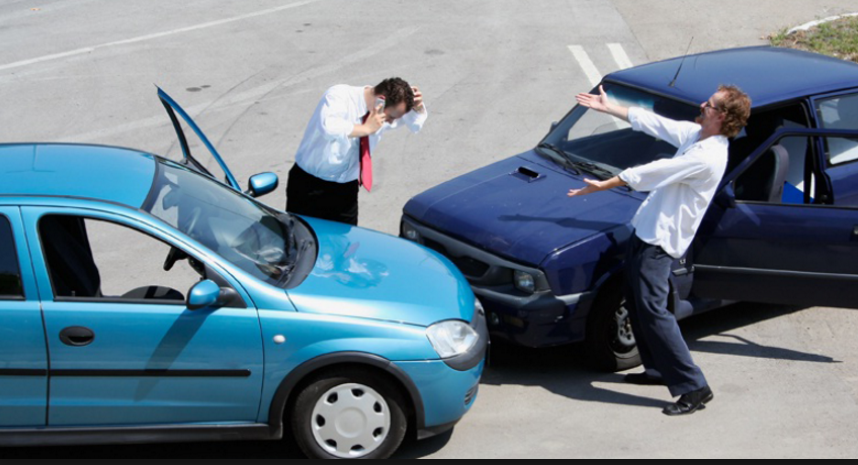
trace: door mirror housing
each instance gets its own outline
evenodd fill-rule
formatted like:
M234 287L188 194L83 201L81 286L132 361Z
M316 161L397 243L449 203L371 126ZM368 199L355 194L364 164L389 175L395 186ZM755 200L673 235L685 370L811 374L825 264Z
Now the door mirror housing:
M194 311L211 307L221 307L233 304L240 297L236 291L230 288L222 288L213 281L209 280L205 280L193 286L188 294L187 303L188 310Z
M246 193L252 197L257 198L269 194L274 191L279 187L279 177L274 173L268 172L255 175L251 177L248 183L248 190Z

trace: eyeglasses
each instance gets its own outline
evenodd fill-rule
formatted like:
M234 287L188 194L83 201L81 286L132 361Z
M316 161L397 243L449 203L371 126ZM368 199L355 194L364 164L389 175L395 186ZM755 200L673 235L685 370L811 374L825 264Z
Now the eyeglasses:
M708 101L704 103L702 108L705 110L706 108L710 108L716 111L722 111L722 109L717 107Z

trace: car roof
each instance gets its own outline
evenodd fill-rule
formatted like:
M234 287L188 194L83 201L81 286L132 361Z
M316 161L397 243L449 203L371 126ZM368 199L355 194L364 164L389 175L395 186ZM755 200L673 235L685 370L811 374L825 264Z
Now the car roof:
M136 209L141 207L149 194L157 168L155 156L130 149L103 146L67 144L0 144L0 196L78 197L122 204Z
M725 50L687 56L674 86L670 86L684 58L677 58L620 71L607 76L606 80L617 82L651 91L696 105L708 100L720 85L738 85L752 98L754 107L758 108L813 95L828 93L858 87L858 64L813 53L774 47L751 47Z

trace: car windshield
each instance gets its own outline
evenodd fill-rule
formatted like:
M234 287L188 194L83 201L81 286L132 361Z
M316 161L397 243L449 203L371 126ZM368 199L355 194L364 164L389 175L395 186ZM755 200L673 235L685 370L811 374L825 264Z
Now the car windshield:
M172 162L159 159L157 177L147 200L144 210L204 245L241 269L270 284L277 285L285 283L294 268L298 255L293 233L294 221L290 215L273 210L221 184Z
M649 163L660 159L673 157L678 149L665 142L642 133L633 131L629 123L602 113L578 106L560 123L551 132L540 145L540 153L570 167L589 172L603 178L614 176L629 168ZM671 119L692 121L701 113L698 107L615 84L605 83L604 88L612 102L629 107L640 107Z

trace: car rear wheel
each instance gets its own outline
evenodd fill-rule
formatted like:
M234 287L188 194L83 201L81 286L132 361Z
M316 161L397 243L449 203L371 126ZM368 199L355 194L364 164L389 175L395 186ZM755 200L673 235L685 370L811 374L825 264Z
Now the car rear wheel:
M320 376L308 385L297 397L292 418L292 429L299 447L310 459L384 459L390 457L401 445L407 430L407 419L403 410L403 402L396 389L385 380L365 370L343 369Z
M591 367L599 371L610 372L624 371L642 365L632 329L630 316L622 292L621 280L616 280L604 286L594 304L588 321L587 338L585 342L586 360Z

